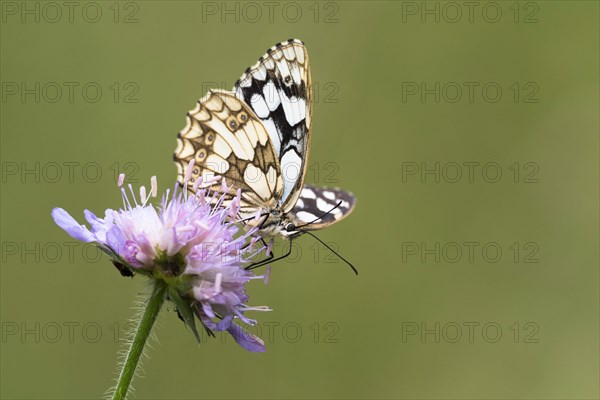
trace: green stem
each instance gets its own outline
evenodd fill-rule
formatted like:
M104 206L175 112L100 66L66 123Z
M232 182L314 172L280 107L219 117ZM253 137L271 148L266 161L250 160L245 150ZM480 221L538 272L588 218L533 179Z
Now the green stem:
M148 300L138 325L132 342L123 365L113 397L113 400L120 400L125 399L137 366L140 360L144 347L151 332L152 328L166 297L167 284L161 280L155 280L153 290Z

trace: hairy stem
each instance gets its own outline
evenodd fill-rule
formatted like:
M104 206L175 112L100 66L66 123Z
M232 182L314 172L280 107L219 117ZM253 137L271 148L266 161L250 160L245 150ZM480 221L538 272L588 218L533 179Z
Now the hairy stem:
M126 358L121 370L113 397L113 400L120 400L125 399L137 366L139 364L144 347L150 335L153 326L166 297L167 284L161 280L155 280L152 292L145 305L145 308L141 316L132 341L130 347L127 352Z

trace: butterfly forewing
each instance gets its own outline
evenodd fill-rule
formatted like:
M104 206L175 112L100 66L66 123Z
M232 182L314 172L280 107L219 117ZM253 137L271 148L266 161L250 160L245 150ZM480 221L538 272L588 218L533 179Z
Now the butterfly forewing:
M239 98L249 105L262 122L271 140L275 152L278 158L284 182L284 188L280 201L282 213L288 213L294 206L304 182L310 145L310 135L312 106L311 79L308 54L303 43L294 38L271 47L259 60L256 64L249 68L235 84L234 91Z
M261 223L263 235L295 234L304 230L322 229L346 217L354 208L356 201L354 195L341 189L304 185L310 146L312 101L309 59L302 41L291 39L274 46L243 74L231 92L219 90L210 91L187 116L187 126L180 132L174 158L178 168L178 180L183 185L188 164L194 158L195 165L188 185L190 189L198 179L202 178L201 188L215 184L214 176L222 176L230 189L225 198L225 206L240 190L241 196L239 216L244 219L265 211L270 217ZM287 230L290 222L301 230L292 232Z
M225 200L225 204L233 199L239 187L242 194L241 198L240 217L245 218L254 214L260 209L269 209L275 207L283 192L283 181L278 160L264 126L252 110L231 92L213 90L205 97L199 101L195 109L189 112L187 118L187 126L179 133L177 147L174 156L178 169L178 181L183 184L188 163L194 158L195 164L188 186L192 187L196 180L202 177L201 187L208 187L214 184L214 176L222 176L231 188Z
M302 189L297 202L293 209L288 215L289 219L298 227L303 226L302 230L316 230L324 228L347 217L354 209L356 202L355 196L350 192L337 188L319 187L307 184Z

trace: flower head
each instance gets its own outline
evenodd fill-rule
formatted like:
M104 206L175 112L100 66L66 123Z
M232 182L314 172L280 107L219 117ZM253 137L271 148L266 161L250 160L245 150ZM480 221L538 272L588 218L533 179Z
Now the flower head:
M199 188L201 180L196 181L193 188L196 194L188 195L187 184L193 165L193 160L188 166L187 178L183 190L179 190L177 184L172 194L167 190L159 207L155 207L148 201L157 195L156 177L152 177L150 194L141 186L139 204L132 187L128 184L129 194L123 186L124 175L120 174L118 185L121 189L124 205L120 210L106 209L103 218L99 218L90 211L85 210L84 215L91 228L80 224L63 209L57 207L51 212L55 222L75 239L94 243L111 256L115 264L129 271L167 282L169 298L174 301L182 318L197 336L193 313L208 330L227 330L241 346L251 351L264 351L264 343L232 322L237 318L250 325L257 323L243 315L248 310L267 311L267 307L248 307L245 286L252 279L266 279L266 276L257 276L242 267L265 248L257 246L256 228L244 231L237 227L235 217L239 206L240 192L226 207L222 206L225 196L230 190L223 179L220 190L212 192Z

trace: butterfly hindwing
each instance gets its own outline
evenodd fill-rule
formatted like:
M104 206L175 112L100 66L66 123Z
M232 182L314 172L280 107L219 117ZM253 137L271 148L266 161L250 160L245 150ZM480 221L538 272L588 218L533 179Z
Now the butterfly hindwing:
M356 199L353 194L344 190L337 188L320 187L312 185L306 184L302 189L296 205L289 214L289 219L297 226L308 224L301 229L306 230L316 230L325 228L347 217L353 210L356 204ZM333 209L339 202L340 204L337 208Z
M239 188L242 194L240 212L240 217L247 217L254 214L260 209L269 209L276 205L283 192L283 181L280 171L279 162L264 126L252 110L231 92L214 90L208 93L187 116L187 126L179 133L177 147L174 156L178 169L178 181L183 184L187 166L190 160L195 159L195 164L189 184L191 187L197 178L202 177L203 181L200 187L207 187L214 184L214 176L223 176L231 189L226 198L226 202L231 201Z
M260 119L268 133L278 158L284 182L284 188L280 201L282 213L287 213L293 208L303 186L310 146L310 138L312 103L312 87L308 54L304 45L300 40L291 39L271 47L259 60L256 64L249 68L236 83L233 90L238 97L246 102Z

